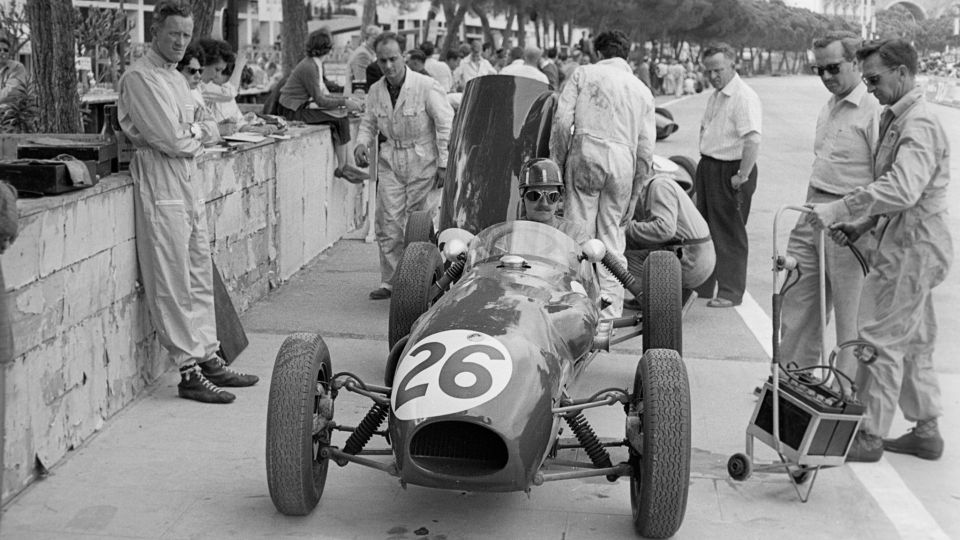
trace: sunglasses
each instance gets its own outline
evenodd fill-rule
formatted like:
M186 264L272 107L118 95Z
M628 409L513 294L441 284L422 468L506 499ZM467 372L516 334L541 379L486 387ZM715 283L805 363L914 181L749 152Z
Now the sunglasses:
M528 201L533 202L538 202L543 195L550 204L556 203L560 200L561 196L560 191L553 191L545 192L536 190L526 191L523 197Z
M875 74L867 76L863 76L862 79L866 84L872 86L876 86L880 79L881 74L895 70L899 68L899 65L879 72Z
M818 76L822 76L826 72L832 75L837 75L843 62L838 62L840 63L829 64L825 66L812 65L810 67L814 74Z
M190 76L196 75L201 72L203 68L189 68L189 67L184 69Z

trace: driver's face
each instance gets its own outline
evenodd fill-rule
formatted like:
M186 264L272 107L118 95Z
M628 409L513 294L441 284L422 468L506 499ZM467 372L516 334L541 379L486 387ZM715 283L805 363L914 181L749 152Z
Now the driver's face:
M525 194L533 191L540 192L541 195L535 203L525 197L523 198L527 219L549 225L553 219L560 204L560 198L554 203L550 203L547 195L550 193L558 193L557 189L529 189Z

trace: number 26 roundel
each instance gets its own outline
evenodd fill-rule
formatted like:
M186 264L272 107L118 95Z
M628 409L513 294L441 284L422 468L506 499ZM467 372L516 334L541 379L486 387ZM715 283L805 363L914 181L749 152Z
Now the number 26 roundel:
M497 339L479 332L467 330L447 330L429 336L417 342L400 362L394 378L395 384L392 394L392 406L395 416L400 420L412 420L440 416L460 412L484 404L499 395L507 385L512 375L513 362L508 350Z

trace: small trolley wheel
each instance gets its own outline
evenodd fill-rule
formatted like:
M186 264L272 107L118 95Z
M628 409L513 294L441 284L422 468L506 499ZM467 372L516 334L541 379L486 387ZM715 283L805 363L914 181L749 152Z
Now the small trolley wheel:
M812 469L802 467L794 471L790 471L789 475L791 479L795 484L800 485L804 484L809 481L812 476Z
M730 457L727 464L727 471L731 478L737 481L745 481L750 477L752 470L752 466L749 458L745 454L737 453Z

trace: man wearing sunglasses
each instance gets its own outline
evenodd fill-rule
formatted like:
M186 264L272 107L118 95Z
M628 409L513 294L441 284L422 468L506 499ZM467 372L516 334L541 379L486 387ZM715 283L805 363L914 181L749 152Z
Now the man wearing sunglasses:
M849 32L832 32L814 41L813 46L816 63L811 68L832 95L818 115L814 148L814 159L806 200L808 204L830 203L841 199L856 188L868 185L873 179L873 153L877 143L879 130L880 104L861 81L860 66L855 53L862 43L861 37ZM819 364L821 347L819 280L819 235L802 215L790 235L787 252L796 259L801 272L800 279L783 298L781 349L784 363L794 363L803 369ZM825 247L825 272L826 312L835 309L837 344L857 339L857 316L864 275L854 254L847 248L828 241ZM837 368L853 379L857 372L857 362L852 347L838 353ZM864 252L867 248L865 238L855 244Z
M546 158L536 158L525 163L521 169L519 185L520 194L523 200L525 214L524 219L544 224L555 228L573 238L579 245L590 239L586 230L581 224L561 218L556 215L560 202L563 198L563 181L559 168L555 162Z
M941 391L932 360L937 331L931 290L945 279L953 259L946 194L950 171L948 139L934 111L927 105L922 88L915 87L918 59L916 50L904 39L893 39L868 44L857 50L867 88L886 107L881 116L878 147L875 153L873 182L855 189L841 200L829 203L809 204L808 221L818 229L831 228L834 239L842 243L855 240L871 229L874 235L871 269L865 280L859 304L859 337L875 346L878 354L876 362L860 366L856 380L860 400L866 407L865 417L846 461L878 462L885 450L936 460L942 455L944 443L938 429L938 417L942 415ZM880 439L888 434L898 405L907 420L917 423L916 427L897 439Z

